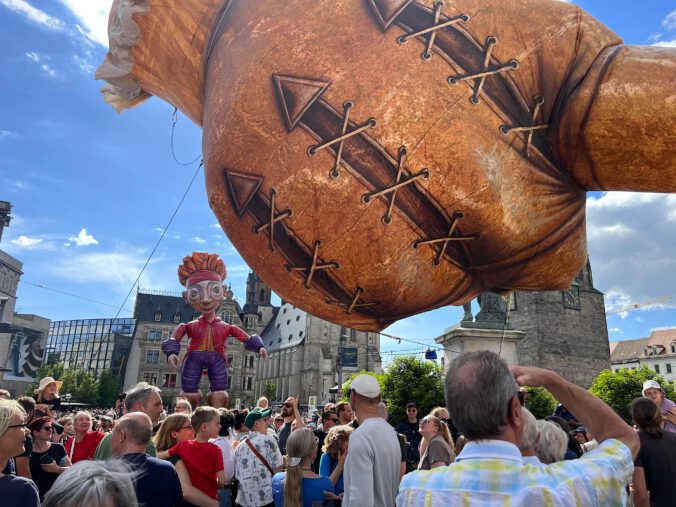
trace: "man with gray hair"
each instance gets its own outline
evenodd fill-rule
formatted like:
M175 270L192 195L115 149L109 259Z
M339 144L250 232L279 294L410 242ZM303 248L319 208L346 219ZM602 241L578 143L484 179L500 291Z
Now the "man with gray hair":
M163 410L163 405L159 388L142 381L126 392L125 404L126 412L141 412L147 415L151 420L153 427L158 423ZM94 457L95 460L104 460L111 457L111 440L112 432L103 438L97 448ZM156 450L152 440L149 440L146 449L146 453L152 457L156 457Z
M542 464L537 454L536 447L540 438L537 422L534 416L529 410L522 406L522 413L524 420L524 424L522 434L522 440L519 449L522 455L524 464L530 464L538 466Z
M112 455L126 462L136 472L134 485L139 505L147 507L180 506L183 502L183 496L179 479L176 471L171 463L145 455L146 447L152 436L152 424L148 415L140 412L130 412L121 418L113 430L111 440L111 449Z
M462 354L450 363L446 377L446 399L449 412L457 426L469 441L451 465L427 471L414 472L403 477L397 499L398 506L495 505L626 505L625 487L631 480L634 460L639 448L639 440L635 432L610 407L587 391L567 381L551 370L529 367L515 367L510 370L505 361L492 351L479 351ZM596 436L601 445L578 460L560 462L547 466L535 467L525 466L518 446L522 445L524 417L518 397L518 386L545 387L557 399L571 410Z

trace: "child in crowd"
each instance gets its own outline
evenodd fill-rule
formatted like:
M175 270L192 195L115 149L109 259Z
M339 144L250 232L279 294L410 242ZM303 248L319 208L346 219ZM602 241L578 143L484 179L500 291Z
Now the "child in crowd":
M218 499L218 491L226 482L223 458L220 448L208 441L218 436L220 425L220 413L214 407L201 406L194 411L191 417L191 423L196 435L195 440L186 440L177 444L166 451L158 453L158 457L165 459L175 456L180 457L189 473L192 484L213 499Z

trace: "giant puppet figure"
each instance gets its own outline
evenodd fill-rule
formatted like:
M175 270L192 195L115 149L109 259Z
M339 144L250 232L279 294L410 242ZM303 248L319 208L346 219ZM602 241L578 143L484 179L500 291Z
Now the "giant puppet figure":
M210 391L207 398L209 405L219 408L227 406L228 396L226 389L228 377L228 366L225 352L228 337L233 337L245 344L247 350L259 353L261 357L267 358L267 353L259 336L255 335L250 336L240 328L222 321L216 314L224 295L225 288L222 283L226 275L226 267L218 255L201 252L195 252L190 256L185 257L178 270L179 282L186 287L183 296L187 303L202 315L189 323L182 323L175 330L172 337L162 343L162 349L172 367L177 368L181 339L187 335L188 339L187 353L184 359L181 375L182 396L188 398L194 408L199 405L201 397L199 385L203 372L207 372L210 384Z
M362 330L378 330L401 318L444 305L465 303L484 291L547 290L567 288L586 260L585 203L587 190L676 192L676 48L624 45L617 35L575 5L557 0L114 0L109 23L110 52L96 75L113 85L103 89L107 100L120 110L137 104L153 94L172 104L203 128L203 156L209 203L228 237L250 266L281 298L321 318Z

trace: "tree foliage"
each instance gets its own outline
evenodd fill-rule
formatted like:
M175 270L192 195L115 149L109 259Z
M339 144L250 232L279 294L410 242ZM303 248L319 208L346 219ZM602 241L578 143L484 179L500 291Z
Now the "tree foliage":
M266 382L266 383L263 390L263 394L270 402L274 401L274 400L276 396L277 386L272 382Z
M344 399L346 399L352 381L358 374L367 373L377 378L381 388L381 396L387 405L389 416L389 422L394 425L406 418L406 404L411 401L417 404L420 418L437 406L445 406L442 367L433 362L418 359L414 356L403 356L397 358L387 367L385 372L380 375L365 371L354 374L345 384L343 391Z
M541 387L528 387L528 395L526 401L526 406L535 417L537 419L543 419L548 416L552 415L558 402L547 390Z
M665 392L665 396L672 400L674 396L674 387L652 369L644 365L635 370L621 369L616 373L611 370L603 370L592 383L589 391L600 398L618 413L628 423L632 424L629 406L634 398L642 396L642 388L644 381L653 379L657 381Z

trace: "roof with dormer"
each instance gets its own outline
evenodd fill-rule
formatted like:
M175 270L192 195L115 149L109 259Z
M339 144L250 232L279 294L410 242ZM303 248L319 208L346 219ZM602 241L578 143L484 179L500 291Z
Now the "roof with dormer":
M610 342L611 359L611 363L633 362L650 357L671 354L671 344L676 342L676 328L661 330L652 330L650 337L630 340L614 342Z
M307 314L302 310L290 304L283 304L277 311L264 330L261 335L266 350L272 351L297 345L303 342L305 335L307 319Z

